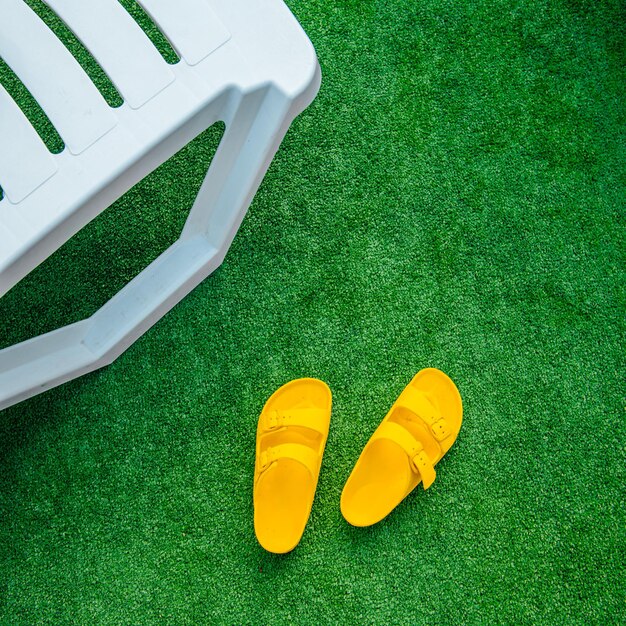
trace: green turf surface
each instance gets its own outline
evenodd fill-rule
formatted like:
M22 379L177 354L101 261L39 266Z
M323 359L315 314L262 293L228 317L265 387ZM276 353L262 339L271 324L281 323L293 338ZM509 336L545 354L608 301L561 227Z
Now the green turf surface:
M625 8L622 1L542 0L455 2L448 0L289 0L316 47L323 70L323 87L315 103L293 124L223 265L114 364L0 413L0 624L293 624L624 623L626 616L625 320ZM90 314L176 236L221 132L215 127L125 196L0 301L0 346ZM460 439L438 467L438 479L428 492L418 489L385 521L367 530L348 527L339 513L340 490L371 433L413 373L426 366L440 367L457 382L466 408ZM281 384L300 375L325 379L335 395L331 429L312 515L300 546L288 556L269 555L256 544L252 520L252 482L256 420L265 399Z

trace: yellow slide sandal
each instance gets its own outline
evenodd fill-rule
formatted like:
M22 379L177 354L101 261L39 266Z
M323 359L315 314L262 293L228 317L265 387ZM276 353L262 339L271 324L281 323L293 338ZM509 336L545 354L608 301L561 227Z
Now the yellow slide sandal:
M331 391L325 383L316 379L304 378L291 381L278 389L269 399L262 410L257 427L255 476L254 481L254 523L256 536L262 547L273 553L286 553L295 548L300 541L310 514L318 479L323 454L329 430L332 401Z
M460 394L452 380L440 370L429 368L419 372L402 392L363 450L343 490L341 498L341 510L345 519L354 526L368 526L383 520L421 481L427 490L435 479L435 466L456 440L462 421L462 403Z

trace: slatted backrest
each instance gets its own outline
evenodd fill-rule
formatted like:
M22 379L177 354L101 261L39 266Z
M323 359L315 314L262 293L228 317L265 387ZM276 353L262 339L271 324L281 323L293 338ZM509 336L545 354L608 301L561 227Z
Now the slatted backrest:
M107 103L83 68L41 18L22 0L0 0L0 55L36 100L72 155L80 155L118 125L118 115ZM134 110L138 110L173 82L176 74L134 19L117 0L43 0L82 43L112 82L127 106ZM53 176L57 168L55 160L9 94L0 86L0 184L9 202L18 203ZM196 65L229 40L231 35L212 9L208 0L140 0L140 4L176 50L186 65Z
M133 108L139 108L174 80L174 74L160 55L150 40L132 18L116 0L46 0L47 4L57 13L89 50L116 86L124 100Z
M2 186L9 200L13 203L18 203L47 180L56 172L57 168L54 160L43 142L21 110L11 98L4 88L0 84L0 135L2 139L0 143L0 171L2 175Z
M145 9L159 26L183 59L190 65L197 64L230 39L230 34L208 3L204 0L137 0Z
M69 150L76 155L82 152L115 126L116 118L99 92L80 65L47 26L22 0L2 0L2 18L0 22L0 55L8 64L38 102L60 134Z

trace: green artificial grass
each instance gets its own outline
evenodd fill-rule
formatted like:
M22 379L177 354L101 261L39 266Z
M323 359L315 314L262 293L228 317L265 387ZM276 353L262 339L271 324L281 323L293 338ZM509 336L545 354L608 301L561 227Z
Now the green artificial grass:
M619 0L481 0L466 3L447 0L288 0L317 49L324 77L320 95L290 130L222 267L112 365L0 413L0 624L614 624L626 622L625 407L625 70L624 4ZM117 202L0 301L0 346L87 316L164 249L177 234L222 132L212 128ZM425 366L439 366L455 380L465 402L464 424L457 442L437 468L438 478L428 493L418 488L384 522L358 530L345 524L338 509L341 489L364 444L406 383ZM335 393L331 429L312 515L299 547L287 556L268 555L256 542L253 529L252 484L256 420L267 397L282 383L302 375L322 378Z

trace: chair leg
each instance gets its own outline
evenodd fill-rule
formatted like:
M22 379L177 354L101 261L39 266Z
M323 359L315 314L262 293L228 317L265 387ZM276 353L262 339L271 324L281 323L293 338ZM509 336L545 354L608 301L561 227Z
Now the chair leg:
M276 89L270 88L244 98L229 122L227 120L225 134L192 208L182 233L182 238L203 233L224 257L252 200L283 138L295 116L288 99Z
M179 239L156 259L92 316L79 322L0 350L0 410L112 362L221 263L256 191L293 118L303 107L297 106L272 86L242 96L237 106L224 116L227 128Z

